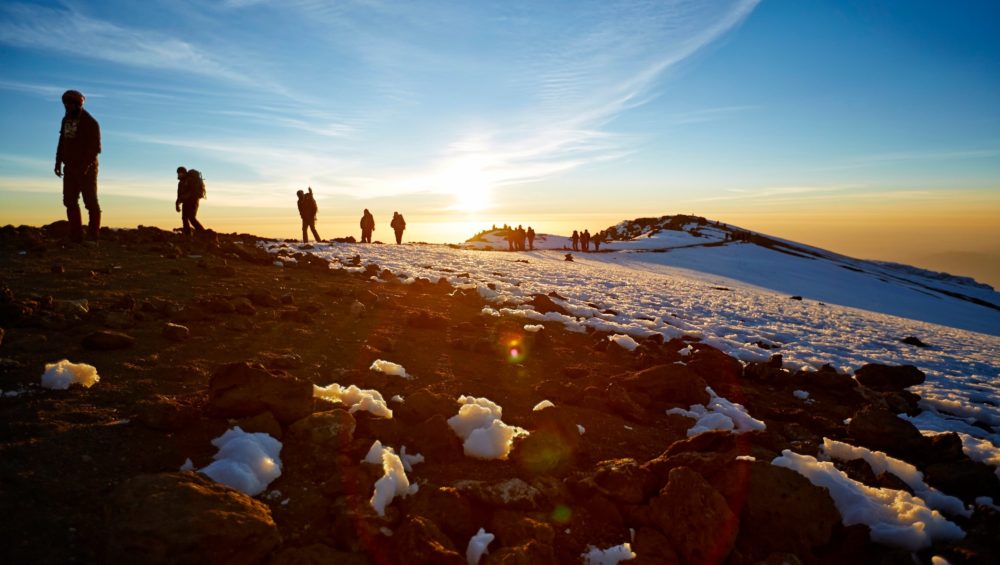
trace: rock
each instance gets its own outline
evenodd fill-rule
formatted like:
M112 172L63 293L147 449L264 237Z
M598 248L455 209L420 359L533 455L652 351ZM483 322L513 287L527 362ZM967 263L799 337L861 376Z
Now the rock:
M252 316L256 314L257 310L249 299L244 297L236 297L229 300L235 309L235 312L242 315Z
M543 294L535 294L530 302L526 304L531 305L532 309L541 314L545 314L549 312L556 312L560 314L569 315L568 311L564 308L556 303L549 297Z
M707 381L719 395L726 396L730 387L737 387L741 386L739 381L743 370L742 364L736 359L719 350L708 346L697 346L686 366L692 370Z
M241 317L239 318L231 318L225 321L223 325L227 330L238 332L248 332L255 328L253 322L246 318Z
M478 519L473 510L471 503L454 488L422 485L420 489L416 494L409 496L404 499L408 514L413 514L427 517L440 527L442 531L453 539L468 539L479 530Z
M1000 500L1000 480L994 472L993 468L983 463L973 461L967 458L957 461L932 463L923 468L926 482L941 491L960 498L967 503L973 503L978 496L989 496L995 501Z
M172 432L181 430L191 425L198 417L197 409L189 405L183 404L168 396L154 395L151 399L141 400L136 403L135 408L137 421L152 429Z
M632 549L636 554L636 558L628 561L628 565L682 565L680 560L667 538L655 528L643 527L636 532L634 541L631 545Z
M641 466L635 459L625 458L600 461L592 470L577 474L574 478L574 487L585 493L598 493L624 504L641 504L654 492L655 484L651 471Z
M111 311L109 312L102 312L99 318L101 323L108 327L116 329L126 329L135 326L136 321L133 312Z
M412 423L424 421L432 416L439 414L445 417L449 417L457 413L458 409L454 398L447 395L431 392L426 388L422 388L407 395L404 402L393 406L394 416L402 421Z
M168 322L164 324L162 332L163 337L171 341L178 342L186 340L190 337L190 330L185 326Z
M355 300L349 305L348 311L352 317L357 318L362 317L366 311L366 306L359 301Z
M893 413L881 407L869 405L854 414L848 426L848 433L862 445L871 449L881 451L910 462L921 461L931 443L910 422L900 419Z
M356 428L356 422L353 415L343 410L331 410L329 411L312 414L297 421L290 426L289 431L291 437L307 442L317 447L326 449L339 450L349 447L354 438L354 432Z
M710 397L705 389L707 385L706 380L684 365L667 364L656 366L636 372L613 377L614 383L619 384L631 393L637 392L636 399L647 398L659 408L669 406L680 406L686 408L693 404L708 404Z
M252 304L259 307L276 307L281 305L281 302L269 291L265 289L254 289L249 293L248 298Z
M912 336L907 337L900 340L903 344L911 345L922 348L929 348L930 346L923 342L919 338Z
M442 331L450 326L450 321L444 316L424 310L420 310L410 313L406 317L406 324L412 327L438 331Z
M648 396L636 391L630 392L623 387L619 386L614 383L610 383L605 391L605 399L607 406L612 412L621 416L633 422L644 424L648 424L652 422L651 416L642 406L648 406L652 403Z
M495 546L517 546L528 542L532 540L536 540L547 546L552 546L555 539L555 533L552 526L545 522L539 521L527 516L522 513L504 509L499 509L494 514L487 528L488 531L496 536Z
M461 494L486 505L517 510L534 511L541 507L544 497L541 491L519 478L513 478L491 483L492 482L473 480L464 480L456 482L454 486Z
M790 553L798 555L813 555L813 549L827 544L842 519L826 489L815 486L797 472L765 462L735 461L712 479L711 483L725 497L733 511L738 513L740 526L736 547L743 557L753 562L766 559L771 553Z
M268 411L247 418L243 418L238 421L238 426L244 431L248 433L266 433L277 439L282 439L283 434L281 426L272 413Z
M369 564L369 559L362 554L345 552L336 550L327 545L320 543L316 543L308 546L285 549L279 553L270 561L269 565L326 565L330 564L345 565L365 565Z
M924 373L912 365L892 366L877 364L867 364L855 371L855 379L863 385L879 391L898 391L914 385L922 384L925 380Z
M104 530L107 536L105 560L110 563L128 563L163 564L188 563L251 564L262 563L282 541L267 505L193 472L139 475L118 486L113 493L108 504L109 516Z
M236 312L236 307L227 299L223 297L210 297L199 302L199 307L208 312L215 314L232 314Z
M129 348L134 344L135 338L123 333L104 330L99 330L84 337L81 343L82 346L88 349L101 351L105 351Z
M454 432L447 423L447 419L442 414L436 414L416 425L406 426L403 433L410 435L405 445L412 445L414 448L413 452L441 458L462 457L463 451L462 441Z
M267 353L261 355L261 360L268 369L277 370L286 370L297 369L303 366L303 361L301 356L295 353Z
M697 473L685 466L671 469L667 484L658 496L651 501L651 517L684 563L722 563L733 549L739 526L739 519L731 510L724 497Z
M242 362L223 365L212 375L209 385L209 405L224 416L233 417L252 416L264 411L270 411L281 423L288 424L294 422L310 414L313 403L313 385L309 382L286 374L269 372L263 366Z
M481 562L482 565L555 565L559 563L551 545L547 545L537 540L530 540L520 545L514 546L505 546L486 554Z
M379 302L379 296L375 293L370 290L365 289L358 291L355 295L355 299L362 304L368 308L372 307Z
M430 520L421 516L409 516L403 524L395 533L392 539L398 555L405 556L405 563L435 565L467 565L465 557L459 554L451 540Z

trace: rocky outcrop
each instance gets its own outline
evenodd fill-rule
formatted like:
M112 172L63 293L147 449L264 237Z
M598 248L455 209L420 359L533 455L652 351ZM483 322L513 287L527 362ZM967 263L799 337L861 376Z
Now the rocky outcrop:
M313 402L313 385L306 381L278 372L270 372L262 366L243 362L222 365L212 376L209 385L209 406L220 414L230 417L252 416L264 411L270 411L281 423L288 424L307 416L312 410Z

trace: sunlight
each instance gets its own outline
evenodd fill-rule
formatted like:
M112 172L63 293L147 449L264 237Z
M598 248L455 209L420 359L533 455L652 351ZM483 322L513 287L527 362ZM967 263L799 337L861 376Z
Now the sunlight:
M482 159L473 157L465 157L450 165L437 179L443 191L454 196L453 210L466 212L478 212L489 208L491 202L490 197L493 186L493 182L483 165Z

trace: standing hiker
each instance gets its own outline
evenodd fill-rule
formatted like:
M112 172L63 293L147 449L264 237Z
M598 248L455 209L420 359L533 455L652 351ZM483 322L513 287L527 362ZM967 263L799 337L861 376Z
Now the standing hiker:
M605 231L599 231L593 236L591 241L593 242L595 252L599 252L601 243L603 243L605 235Z
M580 240L583 252L589 252L590 243L591 235L586 228L580 236Z
M362 243L371 243L371 237L375 227L375 221L373 216L368 209L364 209L363 215L360 221L360 227L362 231L361 240Z
M397 212L394 212L393 218L390 225L393 229L395 233L396 244L398 245L401 244L402 235L404 230L405 230L406 224L405 220L403 216Z
M308 231L311 230L316 242L320 242L321 239L317 232L315 225L316 218L318 211L318 206L315 200L311 187L308 187L308 194L299 189L296 194L298 198L297 204L302 222L302 238L304 243L308 243Z
M526 235L528 241L529 249L533 251L533 245L536 233L530 225L527 230Z
M196 218L200 200L206 196L204 180L200 172L194 169L189 170L182 166L176 169L178 179L177 198L175 202L175 209L182 214L183 235L187 236L191 235L192 225L196 233L200 233L206 230Z
M573 251L577 251L580 249L578 248L580 237L578 231L574 230L571 237L572 243L572 247Z
M78 242L83 240L82 220L79 199L81 195L89 216L88 237L92 242L98 239L101 221L101 213L97 196L98 155L101 151L101 140L99 123L83 108L85 98L83 94L74 90L68 90L62 96L65 113L61 125L54 170L56 176L63 178L63 201L70 227L70 240Z

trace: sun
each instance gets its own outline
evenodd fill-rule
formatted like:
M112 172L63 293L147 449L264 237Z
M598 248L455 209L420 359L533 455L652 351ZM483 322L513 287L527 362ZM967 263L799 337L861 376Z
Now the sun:
M490 207L493 182L481 163L473 159L464 159L449 166L438 178L441 190L453 196L452 210L471 213L479 212Z

